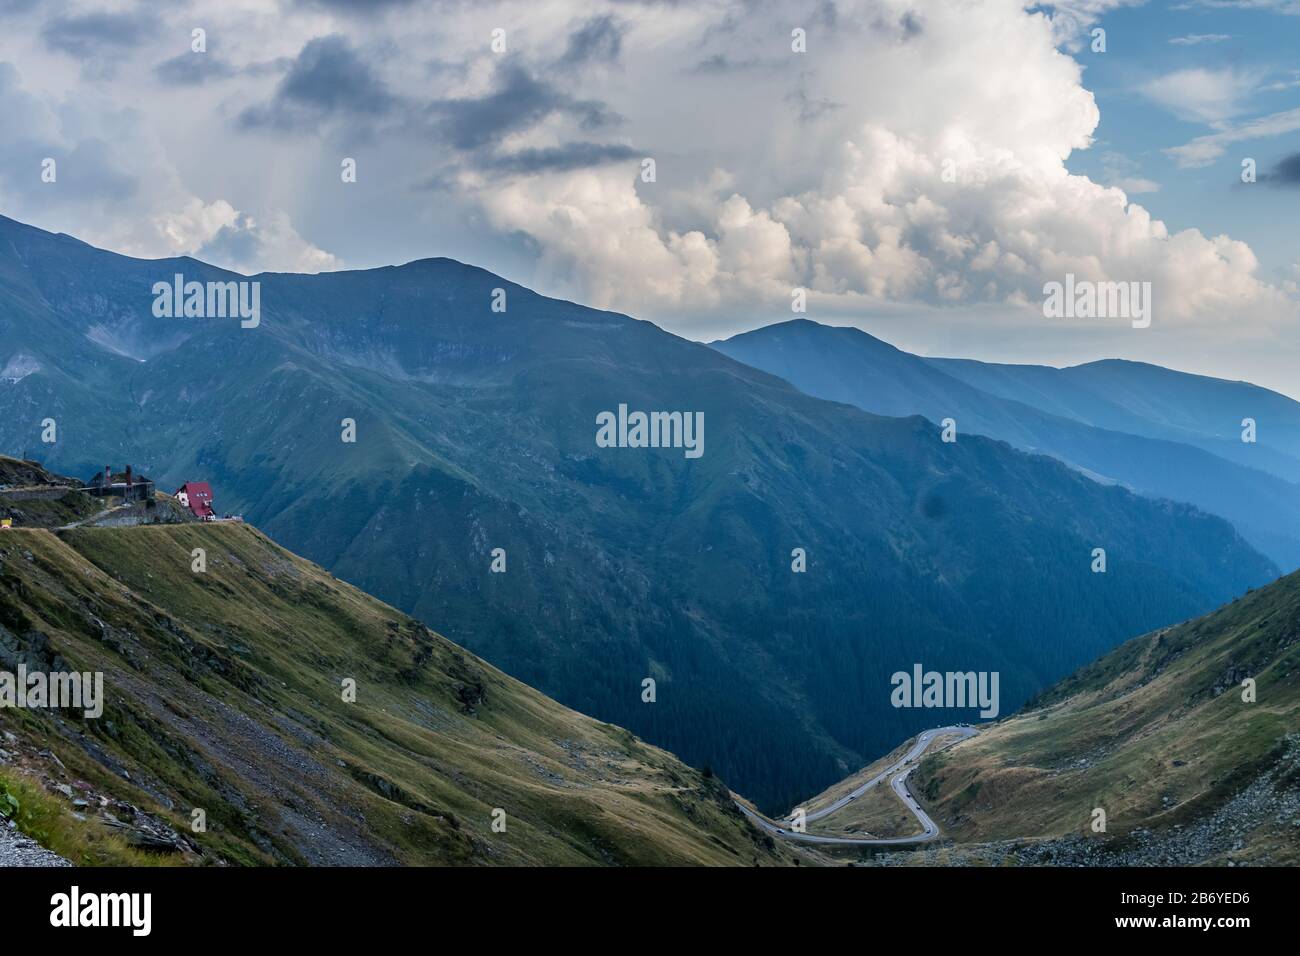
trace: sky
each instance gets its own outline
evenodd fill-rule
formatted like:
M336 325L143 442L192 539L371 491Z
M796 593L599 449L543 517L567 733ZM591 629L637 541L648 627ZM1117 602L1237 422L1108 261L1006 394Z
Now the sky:
M859 327L917 353L1063 365L1117 356L1256 383L1300 396L1300 0L1082 0L1044 5L1005 0L450 2L410 0L252 0L156 4L0 2L0 213L137 257L188 254L244 273L366 268L443 255L484 267L542 292L644 318L703 342L792 317L793 290L806 289L806 318ZM1151 282L1153 322L1139 329L1126 319L1045 317L1044 285L1070 275L1089 282Z

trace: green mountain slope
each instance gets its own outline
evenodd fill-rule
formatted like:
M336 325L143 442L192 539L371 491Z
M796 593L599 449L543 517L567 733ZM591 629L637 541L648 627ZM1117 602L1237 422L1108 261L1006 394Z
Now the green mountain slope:
M25 806L16 816L75 849L74 862L140 862L163 847L168 861L259 864L773 864L791 859L742 820L726 787L619 728L583 717L515 681L418 623L277 546L250 525L184 525L114 529L0 531L0 670L102 671L107 707L99 720L68 711L0 708L0 788ZM190 832L195 807L206 811L206 833ZM192 571L193 549L206 550L207 571ZM356 680L355 703L343 701L343 680ZM504 811L505 832L492 829L497 809Z
M1007 709L1131 635L1193 616L1275 576L1277 570L1219 517L1101 486L1059 464L965 432L950 445L922 418L883 418L802 394L787 383L641 321L544 297L487 272L445 259L321 276L261 275L262 324L246 331L234 320L153 318L151 285L181 271L188 279L239 278L189 260L137 261L0 219L0 361L14 373L0 382L0 447L77 475L129 461L168 488L194 478L213 482L218 510L242 513L282 544L415 617L563 704L626 727L697 766L706 765L765 808L784 808L913 732L932 716L889 706L889 674L912 665L999 671ZM625 403L632 409L704 413L705 452L598 447L596 415ZM1108 573L1090 573L1093 548L1107 548ZM40 443L42 420L58 421L58 442ZM808 572L792 573L792 549L805 549ZM490 572L494 548L507 552L506 573ZM658 682L654 705L641 701L645 678ZM356 421L356 443L342 442L344 419ZM506 312L491 311L495 289L506 293Z
M914 784L948 835L963 843L1026 838L1048 841L1021 854L1026 859L1065 862L1182 864L1193 863L1300 863L1300 574L1293 574L1204 617L1134 639L1053 687L1014 718L983 727L980 736L922 762ZM1094 810L1106 811L1106 832L1093 832ZM1254 702L1244 699L1246 680L1254 681Z

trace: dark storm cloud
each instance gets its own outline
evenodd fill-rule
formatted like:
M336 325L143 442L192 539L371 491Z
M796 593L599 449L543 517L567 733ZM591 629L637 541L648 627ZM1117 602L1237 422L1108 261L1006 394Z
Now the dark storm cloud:
M753 58L734 60L722 53L715 53L696 63L691 72L699 74L721 75L741 71L755 69L770 65Z
M1260 181L1270 185L1288 188L1300 188L1300 152L1286 156L1278 161L1271 172L1260 177Z
M184 86L195 86L213 79L220 79L234 75L235 71L223 61L217 58L210 51L205 53L185 52L157 65L154 70L159 79L170 84Z
M343 36L336 34L311 40L303 48L276 89L270 101L247 109L241 113L239 121L243 127L299 128L333 116L383 117L391 113L400 103L366 62L360 57Z
M498 71L499 83L494 91L481 97L441 100L430 103L426 110L440 136L461 151L480 150L499 142L509 134L530 128L547 117L558 113L573 117L583 129L595 129L615 124L620 118L599 101L573 99L550 85L538 80L523 68L513 65Z
M45 43L50 49L84 58L92 58L105 53L110 49L121 50L135 47L146 39L152 18L140 13L96 13L77 16L61 16L53 18L45 26L41 34Z
M453 170L477 169L505 173L569 170L627 159L636 154L626 145L582 141L504 154L499 149L508 136L527 131L549 118L561 117L587 134L619 124L623 119L598 100L575 98L520 64L507 61L497 67L491 87L484 95L430 100L392 94L379 75L341 35L311 39L294 60L268 100L246 108L238 117L240 127L286 130L316 129L323 120L339 118L364 122L385 120L388 127L450 147L429 182L431 189L447 181ZM614 61L619 53L623 29L609 17L598 17L586 22L570 39L562 59L573 65ZM165 65L178 82L197 82L191 65L170 61ZM434 66L440 73L453 68L437 62Z
M538 149L527 149L514 153L489 159L483 165L491 169L507 173L531 173L564 171L601 165L640 157L644 155L630 147L618 144L605 144L586 142L576 142L557 147Z
M627 27L609 14L590 19L569 37L566 49L559 62L562 68L580 67L589 63L617 63L621 53L623 39Z

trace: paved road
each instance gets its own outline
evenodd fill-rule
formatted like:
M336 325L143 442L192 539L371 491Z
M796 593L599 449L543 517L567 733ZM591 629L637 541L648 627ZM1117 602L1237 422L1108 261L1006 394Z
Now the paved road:
M842 808L888 777L892 790L921 824L922 832L909 836L889 838L847 837L830 837L792 831L787 818L779 825L755 813L742 804L737 804L749 819L773 835L802 842L839 845L903 845L931 841L939 836L939 828L912 796L906 786L907 778L916 766L916 762L936 737L955 733L963 740L976 735L978 731L971 727L949 726L926 731L918 736L916 744L900 759L854 790L820 810L806 814L805 820L810 823L827 816Z

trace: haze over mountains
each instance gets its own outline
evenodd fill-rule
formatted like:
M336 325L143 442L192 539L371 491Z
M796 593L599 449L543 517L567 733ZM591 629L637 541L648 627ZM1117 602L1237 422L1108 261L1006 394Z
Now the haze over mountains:
M444 259L360 272L261 276L261 325L242 330L237 319L156 319L151 288L156 281L243 279L191 259L136 261L0 218L0 449L78 474L129 462L166 487L194 478L213 482L219 510L241 512L279 542L419 619L568 706L626 727L696 765L709 764L731 787L768 807L787 807L924 726L974 714L893 709L888 675L917 663L939 670L1000 671L1004 714L1051 681L1130 636L1198 614L1276 576L1277 568L1219 516L1101 484L1058 462L977 435L974 421L949 445L923 417L888 418L803 393L780 379L642 321L543 297L481 270ZM595 417L624 403L633 409L704 412L707 440L704 457L690 461L677 449L598 448ZM791 573L792 549L806 549L808 572ZM507 573L489 572L494 547L507 552ZM1091 552L1107 549L1107 573L1091 573ZM45 418L58 422L58 442L40 442ZM343 419L356 421L356 443L341 442ZM642 701L644 678L657 680L657 701ZM491 311L496 288L506 291L506 312Z
M859 330L796 320L762 328L713 345L725 354L780 376L807 393L887 415L921 414L937 422L952 416L960 429L1002 439L1019 448L1051 455L1102 481L1118 482L1142 494L1187 502L1229 519L1250 543L1287 571L1300 567L1300 483L1300 403L1257 386L1191 375L1140 363L1108 360L1065 369L1036 366L997 365L959 359L927 359L906 353ZM1242 442L1242 420L1255 420L1257 442Z

